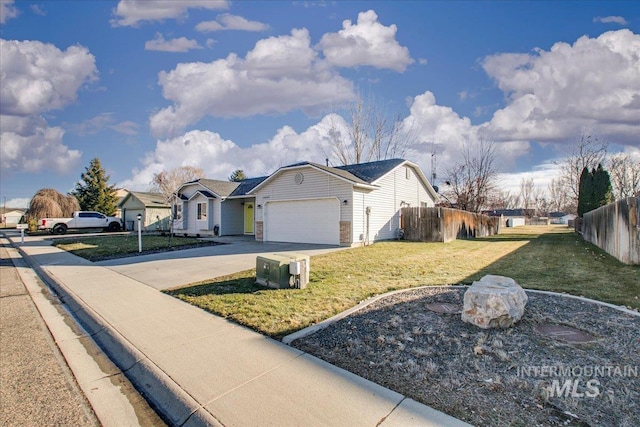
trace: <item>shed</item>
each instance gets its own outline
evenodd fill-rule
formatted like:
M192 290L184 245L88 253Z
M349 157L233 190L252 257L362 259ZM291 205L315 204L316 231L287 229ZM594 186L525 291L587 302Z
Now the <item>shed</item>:
M122 199L118 205L121 210L124 223L127 230L132 231L137 231L137 217L140 213L142 220L142 231L168 231L170 227L171 207L169 203L161 193L139 192L130 191Z

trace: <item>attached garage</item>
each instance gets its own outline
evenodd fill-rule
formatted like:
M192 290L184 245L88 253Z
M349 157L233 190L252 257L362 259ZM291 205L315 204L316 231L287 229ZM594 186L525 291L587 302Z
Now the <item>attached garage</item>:
M308 243L335 245L340 245L340 205L337 198L324 198L320 199L278 201L270 201L265 203L264 222L265 232L264 241Z

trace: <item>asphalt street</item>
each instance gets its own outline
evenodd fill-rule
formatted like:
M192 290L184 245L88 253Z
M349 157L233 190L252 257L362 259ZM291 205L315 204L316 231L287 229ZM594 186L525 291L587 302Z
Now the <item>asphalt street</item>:
M100 425L94 413L61 354L10 259L3 244L0 248L0 425L7 426L95 426Z

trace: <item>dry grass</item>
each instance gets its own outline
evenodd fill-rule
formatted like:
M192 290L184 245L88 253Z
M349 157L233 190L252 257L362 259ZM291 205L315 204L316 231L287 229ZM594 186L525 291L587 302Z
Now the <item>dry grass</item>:
M265 289L255 284L255 271L251 270L169 291L168 293L211 312L234 320L265 334L278 338L330 317L372 296L394 290L426 285L468 284L488 273L512 277L525 287L558 291L581 295L617 304L640 308L640 268L624 265L583 240L565 227L537 227L507 229L504 234L488 238L447 243L380 242L372 246L337 252L311 258L311 282L305 290L277 290Z

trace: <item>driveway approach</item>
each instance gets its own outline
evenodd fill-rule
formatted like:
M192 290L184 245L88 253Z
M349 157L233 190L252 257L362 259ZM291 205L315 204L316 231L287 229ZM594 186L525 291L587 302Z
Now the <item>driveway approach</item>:
M105 267L159 290L167 289L186 285L254 268L257 256L279 252L295 252L311 256L344 249L345 247L291 243L266 243L243 239L233 240L229 243L190 249L96 262L96 265Z

